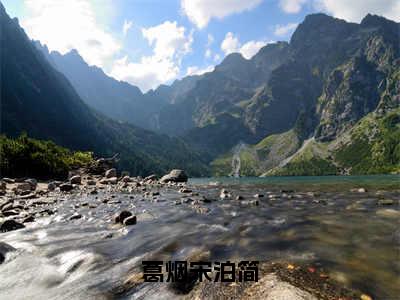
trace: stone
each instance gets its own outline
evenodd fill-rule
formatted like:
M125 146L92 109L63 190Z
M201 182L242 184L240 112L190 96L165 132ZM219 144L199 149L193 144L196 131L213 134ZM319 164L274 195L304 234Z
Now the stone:
M72 176L70 179L70 183L72 184L76 184L80 185L81 183L81 176L79 175L74 175L76 176Z
M32 178L30 179L26 179L24 182L29 184L30 186L31 191L34 191L36 189L37 185L37 180Z
M90 194L93 195L98 194L98 191L95 189L94 189L90 191Z
M175 182L187 182L188 178L188 177L185 172L185 171L177 169L173 169L175 170L171 170L169 174L164 175L160 180L162 183Z
M390 218L399 219L400 217L400 211L393 209L380 209L376 211L376 213L378 216Z
M109 184L109 180L105 178L103 179L102 179L98 182L101 184L105 185Z
M243 200L244 199L243 196L239 195L235 197L235 200Z
M25 217L22 222L23 223L27 223L36 221L35 220L35 219L33 215L31 215L26 217Z
M117 177L117 173L115 168L112 168L110 169L105 172L105 177L108 178Z
M87 183L87 185L93 186L96 185L96 181L94 180L88 180Z
M2 211L3 216L7 217L10 216L14 216L19 214L19 211L17 210L13 210L15 209L11 210Z
M15 230L23 228L25 228L26 227L22 224L14 220L7 220L3 222L0 227L0 232L6 232Z
M146 181L150 181L157 180L157 176L155 174L151 174L153 175L150 175L144 178L145 183Z
M2 180L7 183L11 183L9 184L15 183L15 180L10 178L4 177Z
M60 191L64 192L68 192L72 190L73 189L73 185L69 183L64 183L59 186L60 187Z
M74 213L69 219L70 220L74 220L83 218L82 217L82 215L78 213Z
M116 184L118 183L118 178L116 177L112 177L108 179L108 183L111 184L115 185Z
M122 182L127 183L132 181L132 179L128 176L124 176L121 180Z
M6 182L4 180L0 180L0 190L6 190L7 186Z
M24 192L30 192L31 190L31 184L27 182L22 182L24 183L19 183L16 188L16 192L19 194L23 193Z
M377 203L379 205L391 205L395 204L394 200L388 199L379 199Z
M50 191L54 191L55 190L57 186L55 182L51 182L49 183L48 184L47 190L48 189Z
M137 217L133 215L131 216L130 216L124 219L123 222L123 223L125 226L134 225L137 223Z
M182 188L178 191L181 193L190 193L193 191L187 188Z
M253 196L256 198L261 198L265 196L262 194L258 194L258 193Z
M123 224L124 220L129 217L132 216L132 213L128 211L124 210L126 211L122 211L118 214L114 216L114 223L119 223Z

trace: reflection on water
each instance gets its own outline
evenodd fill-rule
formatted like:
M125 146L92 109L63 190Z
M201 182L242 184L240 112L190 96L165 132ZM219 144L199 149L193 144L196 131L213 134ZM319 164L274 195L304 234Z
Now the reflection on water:
M399 177L375 177L351 183L342 181L345 185L339 188L336 182L328 188L326 178L321 179L317 188L318 180L309 178L308 185L298 179L288 179L285 192L278 190L284 178L274 179L267 185L259 179L239 179L246 184L238 185L228 179L192 180L192 189L215 201L205 205L211 210L206 214L198 214L190 203L178 205L174 201L184 196L172 190L162 191L156 203L137 194L132 200L127 194L118 194L115 199L122 203L111 204L101 203L105 195L89 196L76 196L60 201L57 214L33 224L26 229L1 234L1 240L18 250L7 253L5 263L0 265L0 299L7 299L73 299L108 298L112 296L110 292L146 259L172 260L187 259L195 255L205 255L211 260L269 260L311 264L328 272L335 279L350 288L358 289L379 299L395 299L400 293L400 269L399 190L376 191L371 189L364 193L348 192L347 185L372 187L382 180L393 185ZM112 225L111 216L123 208L136 213L139 222L133 226L120 228ZM144 294L173 299L177 297L162 284L140 288L127 297L136 298ZM219 196L222 186L228 190L232 198L220 200ZM389 199L395 201L392 206L377 206L378 199ZM256 193L263 194L258 206L248 204ZM76 211L83 215L82 219L71 221L67 220ZM219 180L223 185L205 185ZM82 201L95 205L81 206ZM240 194L245 200L234 200Z

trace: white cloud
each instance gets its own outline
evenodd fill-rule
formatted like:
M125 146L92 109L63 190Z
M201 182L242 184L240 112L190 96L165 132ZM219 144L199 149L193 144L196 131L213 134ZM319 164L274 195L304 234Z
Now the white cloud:
M253 40L249 41L242 45L241 44L238 37L235 36L232 32L228 32L225 37L221 44L221 50L227 55L231 53L238 52L242 54L246 59L249 59L258 52L260 48L261 48L267 44L265 41L255 41Z
M216 62L220 61L221 57L219 54L215 54L214 57L214 62Z
M331 14L335 17L347 20L353 22L360 22L368 13L380 15L395 21L400 22L400 0L354 0L350 1L342 0L318 0L317 2L319 10L320 8Z
M184 14L199 28L204 28L212 18L221 19L229 15L242 12L247 10L251 10L262 2L262 0L245 0L247 1L239 0L181 0L181 7Z
M142 34L152 48L152 55L142 57L139 62L130 62L127 56L115 62L111 71L110 75L120 80L124 80L130 83L138 86L144 91L156 88L159 84L167 82L174 79L179 75L182 57L192 51L191 47L193 40L193 31L187 34L184 26L178 26L176 22L167 21L159 25L148 28L142 28Z
M212 54L212 51L210 49L206 49L205 54L205 56L206 58L210 58Z
M301 11L302 7L307 1L308 0L280 0L279 3L279 5L284 12L293 14L297 13Z
M297 28L298 24L296 23L289 23L285 25L276 25L274 32L275 35L278 36L286 36L290 33L292 32Z
M40 40L42 44L46 44L51 51L56 50L63 54L73 49L77 49L83 58L91 65L96 65L102 67L120 50L121 44L111 34L106 31L96 18L95 12L89 0L74 0L64 1L42 0L27 0L23 3L27 12L27 16L21 19L21 24L26 31L30 38Z
M221 44L221 50L227 55L234 52L239 52L240 48L240 43L238 38L234 36L235 35L231 32L228 32L225 37Z
M131 27L132 27L133 23L132 21L124 20L123 28L122 31L124 36L126 36Z
M200 68L196 66L191 66L187 68L186 76L193 75L201 75L207 72L212 72L214 70L214 66L211 65L204 68Z
M245 58L249 59L256 54L259 50L261 48L267 44L263 41L250 41L246 43L240 48L240 52Z

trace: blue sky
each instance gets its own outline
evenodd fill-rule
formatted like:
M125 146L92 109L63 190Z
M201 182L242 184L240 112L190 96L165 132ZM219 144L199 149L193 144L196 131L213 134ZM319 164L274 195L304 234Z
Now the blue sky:
M171 0L17 0L1 0L10 16L19 18L21 25L32 39L39 40L51 50L56 50L64 54L74 47L89 64L99 66L109 75L136 85L145 91L189 74L200 74L206 71L211 71L228 53L239 52L246 58L250 58L265 44L280 40L288 40L298 24L310 13L323 12L353 22L359 22L366 13L375 13L400 22L400 1L396 0L344 0Z

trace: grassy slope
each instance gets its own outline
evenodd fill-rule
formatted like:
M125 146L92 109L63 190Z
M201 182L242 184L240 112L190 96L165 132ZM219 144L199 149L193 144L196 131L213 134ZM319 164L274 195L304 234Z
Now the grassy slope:
M265 138L255 145L250 145L241 150L240 154L241 164L241 175L246 176L259 176L269 169L278 165L282 160L291 155L300 147L300 142L294 130L291 130L283 133L271 135ZM233 155L233 151L220 156L211 163L214 176L226 176L230 174L232 170L231 164Z

